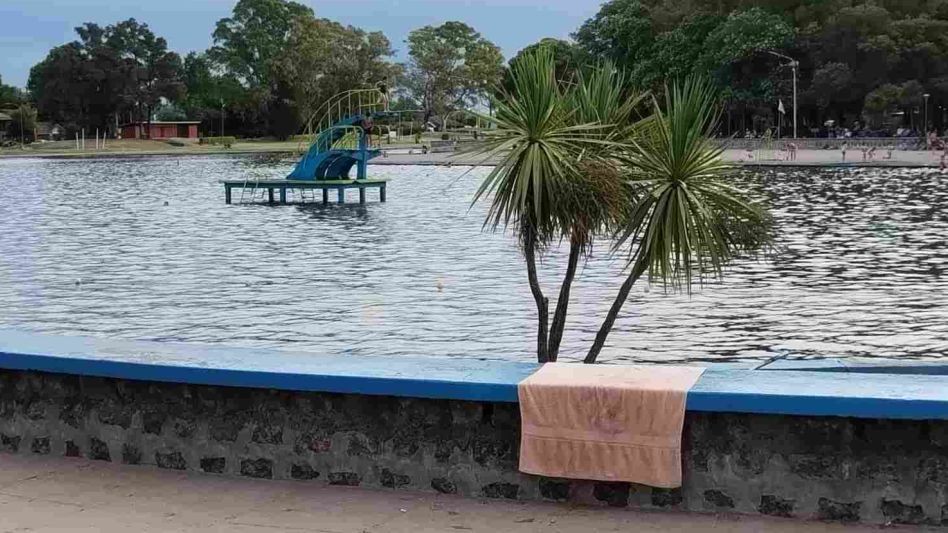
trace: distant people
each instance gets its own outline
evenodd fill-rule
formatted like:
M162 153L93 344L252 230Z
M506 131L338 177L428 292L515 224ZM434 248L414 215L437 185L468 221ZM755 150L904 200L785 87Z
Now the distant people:
M380 100L383 105L383 111L389 111L389 99L388 90L387 86L385 82L379 82L377 85L377 89L380 94Z
M789 160L792 161L796 161L797 157L797 146L796 144L791 142L792 143L788 143L788 152Z
M886 147L887 153L885 158L886 160L890 160L892 159L893 151L893 146L890 145Z
M847 149L848 147L846 142L844 142L841 147L842 161L842 162L846 162L846 157Z
M862 162L866 162L868 158L868 148L865 146L861 146L860 149L862 153Z
M874 146L869 149L868 154L868 159L870 162L874 159L876 151L876 147Z

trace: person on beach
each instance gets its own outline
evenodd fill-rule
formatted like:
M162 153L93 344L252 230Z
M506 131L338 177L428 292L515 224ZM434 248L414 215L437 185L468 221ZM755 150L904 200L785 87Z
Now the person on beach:
M846 162L847 143L844 142L841 147L842 161L842 162Z
M790 161L795 161L797 157L797 146L796 144L792 142L788 144L789 157Z
M865 146L861 146L860 149L862 153L862 161L866 163L868 156L868 148Z
M875 153L876 151L876 147L874 146L869 149L868 154L868 159L870 162L874 160Z

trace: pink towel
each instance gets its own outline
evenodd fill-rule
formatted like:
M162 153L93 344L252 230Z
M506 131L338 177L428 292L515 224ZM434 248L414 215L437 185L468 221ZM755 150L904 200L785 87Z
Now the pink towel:
M549 363L518 385L522 425L520 471L531 474L572 479L632 482L656 487L673 488L681 486L681 441L687 393L703 372L703 368L675 366L638 366Z

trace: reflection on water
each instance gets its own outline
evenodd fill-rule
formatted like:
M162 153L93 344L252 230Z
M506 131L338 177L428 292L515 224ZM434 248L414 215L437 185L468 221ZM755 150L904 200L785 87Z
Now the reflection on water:
M226 206L217 179L249 176L282 177L293 162L243 157L199 157L84 161L0 160L0 326L54 333L303 349L326 353L457 356L529 360L532 356L534 309L516 244L509 236L481 232L484 206L470 207L472 194L486 170L436 167L372 167L373 176L391 179L387 204L377 204L377 192L369 192L370 205ZM732 266L725 281L708 285L689 296L664 294L660 286L635 289L602 357L606 360L705 360L764 359L774 356L938 357L948 353L948 284L946 277L948 184L941 175L924 169L765 170L739 179L772 202L780 227L781 253L771 262L744 261ZM622 262L602 254L585 265L577 282L563 352L570 357L584 353L620 281ZM565 264L561 254L544 260L544 275L550 295Z

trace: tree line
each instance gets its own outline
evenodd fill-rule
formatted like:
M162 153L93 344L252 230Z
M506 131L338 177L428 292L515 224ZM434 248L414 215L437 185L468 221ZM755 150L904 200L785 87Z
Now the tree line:
M499 48L467 25L457 21L413 30L408 38L409 61L404 64L395 63L393 46L385 35L319 17L307 6L287 0L239 0L230 16L217 22L213 32L213 46L204 52L192 52L183 57L168 49L167 41L153 32L146 23L131 19L106 26L89 22L75 29L79 39L51 50L45 59L31 69L27 92L43 119L56 122L71 131L81 128L115 132L121 123L153 120L201 120L204 134L285 137L299 132L306 118L329 97L343 90L383 84L405 88L393 95L396 108L417 109L425 121L459 106L472 105L485 98L487 89L497 84L503 72L503 58Z
M725 99L725 134L751 129L761 131L776 124L778 99L783 101L789 117L793 88L789 61L768 53L775 51L799 62L798 82L800 134L815 134L829 124L889 131L900 126L921 130L927 117L927 124L943 130L948 124L948 0L610 0L574 34L575 45L560 48L560 54L581 54L610 57L628 70L639 85L654 88L666 79L678 79L686 73L697 71L710 74L723 91Z
M287 0L239 0L230 15L215 24L212 48L180 57L144 23L131 19L103 27L89 22L76 29L78 40L55 48L31 70L27 94L0 84L0 108L28 100L34 103L42 119L58 122L70 131L78 128L112 130L121 122L157 119L200 119L205 134L284 137L297 133L318 105L340 90L386 82L394 109L417 110L418 121L438 121L454 109L487 106L499 87L509 87L511 76L499 48L462 21L414 29L407 38L408 62L396 63L392 44L385 35L317 17L312 8ZM551 50L558 79L567 80L601 59L609 59L625 71L635 86L660 92L664 82L698 72L710 76L723 93L725 118L720 133L731 134L774 128L779 117L776 104L781 100L788 115L783 124L788 129L793 93L789 61L770 52L798 60L800 135L818 134L828 124L882 131L902 126L920 130L925 123L943 130L948 122L948 0L611 0L574 32L572 40L544 39L519 52L510 65L540 47Z

